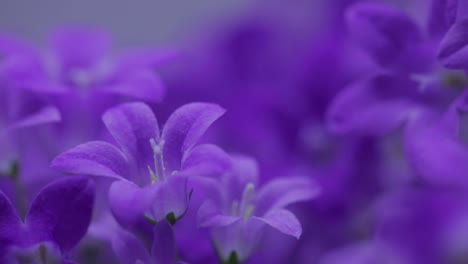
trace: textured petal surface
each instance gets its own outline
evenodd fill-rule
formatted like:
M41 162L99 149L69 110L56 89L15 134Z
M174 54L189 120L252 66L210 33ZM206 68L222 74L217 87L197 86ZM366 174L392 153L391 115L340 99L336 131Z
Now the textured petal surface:
M168 119L163 129L162 138L164 140L163 155L166 168L170 174L173 171L180 170L182 161L184 155L200 138L214 121L224 114L225 110L218 105L206 103L190 103L178 108Z
M58 180L50 184L43 189L34 200L26 216L25 222L30 231L34 233L36 241L50 241L56 243L62 252L68 251L77 245L86 233L91 220L94 200L94 185L87 177L74 176Z
M299 221L293 213L287 210L281 209L275 209L277 210L272 210L267 213L264 217L254 217L257 219L265 223L275 229L285 234L293 236L299 239L302 233L302 229L301 225Z
M232 224L239 220L240 217L224 215L222 213L218 207L210 201L206 201L200 207L198 211L197 220L199 226L202 227L223 226L227 226Z
M51 164L52 168L68 173L89 175L96 176L102 176L119 179L123 179L123 177L128 177L129 171L129 165L123 153L113 145L102 141L93 141L78 146L67 151L61 154L54 159Z
M142 186L146 185L151 180L148 170L148 166L153 167L153 150L149 140L154 139L157 143L159 140L159 128L157 120L149 106L143 103L128 103L120 105L109 110L103 115L103 120L107 128L126 154L128 159L135 164L135 171L131 173L135 174L132 178L134 181Z
M182 169L184 171L189 171L197 175L193 176L200 176L218 174L227 171L231 166L231 160L230 156L219 147L215 145L209 144L203 144L194 147L183 160Z
M22 233L22 222L16 210L7 197L1 190L0 192L0 252L7 247L7 246L20 239L22 239L21 235Z

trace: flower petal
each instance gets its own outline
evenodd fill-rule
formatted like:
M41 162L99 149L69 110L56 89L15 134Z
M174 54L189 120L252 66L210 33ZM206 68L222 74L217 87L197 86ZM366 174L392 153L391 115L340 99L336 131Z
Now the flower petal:
M65 252L70 250L77 245L86 233L91 220L94 200L94 185L88 178L79 176L74 176L58 180L50 184L43 189L33 201L31 206L26 216L25 222L27 226L35 236L34 241L51 241L57 244L61 251Z
M457 139L453 133L437 123L422 121L414 121L408 125L405 131L405 150L408 161L418 175L422 177L429 182L438 185L467 186L468 182L466 175L468 172L468 165L465 160L468 160L468 149Z
M184 159L182 166L182 171L189 171L197 175L194 176L201 176L208 175L217 174L227 171L231 166L231 159L229 155L223 150L217 146L212 144L201 144L193 148Z
M7 197L0 189L0 253L4 249L9 245L21 238L21 227L22 223L20 218L16 210Z
M200 207L198 211L197 220L199 227L210 227L217 226L215 227L227 226L232 224L241 219L239 217L233 216L223 215L219 208L217 208L215 204L210 201L205 201Z
M461 68L465 69L468 64L468 32L467 34L468 26L468 18L465 18L452 25L443 39L440 44L438 56L441 61L443 65L449 68Z
M347 10L346 17L346 21L350 32L352 36L365 50L369 52L372 58L381 65L390 65L395 63L397 59L402 59L405 53L413 47L421 42L422 38L422 34L413 20L408 16L399 10L395 8L381 4L369 3L359 3L352 6Z
M457 15L458 5L458 0L432 0L431 9L428 22L428 27L430 34L434 37L440 37L447 32L448 29L455 23Z
M162 131L162 139L164 140L163 155L166 168L169 172L180 170L183 156L200 138L214 121L224 114L225 110L218 105L207 103L190 103L178 108L168 119Z
M150 179L148 171L148 166L153 166L153 150L149 140L154 139L157 143L159 140L159 128L157 120L149 106L143 103L126 103L110 109L103 116L103 120L107 128L127 156L136 167L137 171L131 173L135 174L134 181L143 186L149 183Z
M155 225L154 232L153 244L151 250L152 255L155 263L168 263L166 264L174 263L176 258L176 242L173 229L171 225L168 221L164 220Z
M285 234L293 236L299 239L302 233L302 229L301 225L299 221L294 214L287 210L281 209L275 209L277 210L272 210L267 213L264 217L254 217L257 219L267 224L273 228Z
M411 112L417 105L410 100L410 94L400 90L411 90L411 83L402 82L393 76L385 75L377 75L353 84L343 90L334 100L328 110L327 117L328 128L335 133L343 134L354 133L369 135L380 135L385 134L395 129L403 123Z
M113 145L109 143L101 141L93 141L79 145L61 154L54 159L51 164L51 167L60 171L69 173L96 176L103 176L118 179L122 179L128 176L129 173L128 168L128 163L123 153Z
M150 232L151 234L152 226L145 218L145 214L152 203L154 198L153 192L146 191L146 192L132 182L118 181L111 184L109 191L109 202L110 208L117 222L123 227L140 234ZM159 188L159 185L152 185L151 188Z
M283 208L293 203L310 200L316 197L320 192L319 187L310 179L303 177L285 177L283 178L278 178L271 181L262 187L258 192L256 213L257 215L266 214L271 210Z
M42 108L26 117L22 118L22 119L15 122L9 127L13 129L27 127L48 123L59 122L61 119L61 115L59 111L56 107L50 106L46 106Z
M139 260L145 263L152 263L151 258L148 252L145 247L135 236L130 233L123 230L119 230L112 238L112 247L114 252L117 256L122 264L135 264Z
M150 188L149 191L152 194L149 194L152 198L150 213L154 220L159 221L165 219L169 213L174 213L176 220L183 216L186 213L189 201L189 194L187 182L187 177L178 174L169 176L165 181L156 182L156 183L152 185L159 185L158 188ZM147 191L148 187L143 190Z

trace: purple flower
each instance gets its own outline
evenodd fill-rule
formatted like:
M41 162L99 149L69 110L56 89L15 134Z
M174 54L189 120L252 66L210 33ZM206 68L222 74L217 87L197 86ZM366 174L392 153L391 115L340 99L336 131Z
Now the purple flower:
M7 80L18 87L41 93L59 94L74 93L78 95L82 93L96 92L111 93L152 101L160 101L164 91L161 81L153 71L163 61L166 55L156 51L140 51L116 56L111 54L111 42L109 36L102 31L85 28L68 28L55 31L48 37L46 49L40 50L23 43L18 44L16 49L10 48L7 57L8 62L4 70Z
M317 187L308 178L280 178L270 182L257 191L255 190L258 180L257 164L254 160L244 157L234 157L232 171L224 176L219 183L215 183L209 200L200 207L198 215L199 226L211 228L212 237L219 254L223 261L244 261L252 254L255 247L259 244L265 224L285 234L299 238L302 232L301 225L295 215L284 208L290 204L314 198L318 193Z
M455 98L460 95L460 89L464 89L468 83L468 78L464 70L466 66L463 62L465 56L462 48L466 41L463 35L464 20L456 22L456 14L457 6L456 1L434 0L432 6L430 19L427 30L422 29L415 21L403 12L393 7L381 4L369 3L358 3L350 7L346 14L346 19L351 35L375 62L374 70L347 87L340 93L330 107L328 114L328 121L332 130L341 133L354 133L380 135L385 134L399 127L415 113L428 110L444 112Z
M163 220L154 227L151 247L149 252L143 243L130 233L122 230L116 233L112 240L112 244L114 251L119 258L122 264L167 264L176 263L176 242L173 230L171 224L165 220Z
M94 187L90 179L80 176L61 179L54 182L45 187L36 197L33 201L23 221L20 217L11 203L4 193L0 191L0 262L15 263L15 258L26 253L33 253L32 257L41 255L45 255L48 248L66 258L68 253L72 249L76 246L86 233L91 220L94 197Z
M109 191L109 197L110 207L117 221L125 227L138 230L152 228L149 222L158 222L167 218L172 224L186 212L190 196L190 191L187 184L188 176L195 177L223 170L228 159L222 150L213 145L205 144L194 146L209 126L225 112L219 105L204 103L193 103L182 106L171 115L160 132L158 122L152 111L145 103L130 103L120 105L109 110L103 115L103 121L120 148L104 141L94 141L83 144L61 154L52 163L52 167L67 172L73 173L108 177L117 181L112 184Z

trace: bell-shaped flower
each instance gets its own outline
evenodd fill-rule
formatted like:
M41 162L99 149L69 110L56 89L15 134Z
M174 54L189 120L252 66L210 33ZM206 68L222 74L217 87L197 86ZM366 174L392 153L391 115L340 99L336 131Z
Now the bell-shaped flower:
M86 233L91 220L94 200L94 185L88 178L81 176L63 178L51 183L44 188L33 201L23 221L6 195L0 191L0 263L17 263L18 258L29 258L46 263L46 256L54 255L63 258L65 263L69 253L80 241Z
M210 144L195 145L210 125L224 113L224 109L217 105L206 103L193 103L185 105L176 110L168 119L161 132L157 120L149 106L143 103L127 103L108 110L103 116L103 120L119 147L107 142L97 141L85 143L69 150L56 157L52 163L52 167L70 173L109 177L116 180L111 186L109 192L109 201L112 212L121 225L133 230L150 231L153 224L167 218L173 225L177 219L183 216L187 209L191 194L187 184L188 176L195 177L221 170L230 159L220 148Z
M301 224L294 214L285 207L291 204L312 199L319 193L318 187L308 178L298 177L281 178L273 180L262 187L257 191L255 189L258 183L258 170L256 162L248 157L233 157L233 166L232 171L226 173L219 183L214 185L210 193L210 198L199 208L198 219L199 227L210 227L213 240L220 256L227 263L239 263L245 261L253 252L260 242L266 225L288 235L299 238L302 232Z

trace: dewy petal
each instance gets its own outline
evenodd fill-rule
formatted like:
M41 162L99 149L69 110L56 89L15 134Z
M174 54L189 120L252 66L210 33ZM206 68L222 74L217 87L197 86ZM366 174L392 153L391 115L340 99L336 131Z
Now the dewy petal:
M461 68L465 69L468 64L468 18L465 18L452 25L445 36L441 42L438 55L439 58L443 64L445 66L449 68Z
M189 151L188 155L184 158L181 170L184 171L189 171L197 176L201 176L217 174L224 172L231 167L231 159L229 155L223 150L217 146L212 144L202 144L197 146L196 146L191 150Z
M160 102L164 96L165 92L165 87L160 77L156 73L151 71L147 69L142 69L144 70L140 70L121 74L118 79L115 83L103 88L104 90L125 96L149 102Z
M166 264L174 263L176 258L176 241L175 237L174 232L171 225L168 221L164 220L158 223L154 228L154 233L153 242L151 250L152 256L155 263L168 263Z
M438 185L467 186L468 182L466 175L468 172L468 148L460 141L448 130L436 123L415 120L408 125L405 131L405 150L407 158L410 164L416 172L416 174L422 177L429 182Z
M135 165L137 169L136 174L133 179L139 184L146 185L151 179L148 173L148 166L152 167L154 163L153 156L153 150L149 140L154 139L156 143L160 139L158 122L156 118L149 106L143 103L126 103L110 109L103 116L103 120L107 128L127 156Z
M0 189L0 252L8 246L19 239L22 239L21 234L21 225L22 225L20 217L18 215L16 210L7 197Z
M114 252L120 260L122 264L135 264L139 260L146 264L152 263L151 258L148 252L142 242L138 240L135 236L130 233L123 230L119 230L112 239L112 247Z
M215 204L211 201L205 201L200 207L198 211L197 218L198 225L201 227L211 227L215 226L216 227L227 226L232 224L240 220L240 217L233 216L223 215L219 208L217 208Z
M178 108L168 119L162 131L162 139L164 140L163 155L166 168L169 172L180 170L183 156L200 138L214 121L224 114L225 110L218 105L207 103L190 103Z
M346 13L346 21L350 32L352 36L373 58L376 62L384 66L391 65L405 53L421 42L422 38L422 34L418 27L412 19L398 9L381 4L369 3L357 3L350 7Z
M431 8L429 17L428 21L428 25L429 33L434 37L440 37L447 32L448 29L455 23L457 15L458 7L458 0L432 0Z
M28 228L36 237L32 240L37 242L46 241L50 241L56 243L62 252L67 252L76 246L86 233L91 220L92 215L95 191L93 183L88 178L79 176L74 176L61 179L54 182L45 187L37 196L33 201L31 206L26 216L25 221Z
M37 111L13 123L10 127L11 129L28 127L37 125L49 123L58 122L61 120L61 115L59 111L56 107L50 106L45 106Z
M54 31L49 37L49 45L51 50L57 57L63 68L75 67L82 68L86 68L94 66L95 63L104 57L111 47L110 37L105 32L89 28L64 28Z
M285 234L296 237L298 240L302 233L302 229L301 225L299 221L293 213L287 210L283 209L277 209L269 211L264 217L253 217L265 223L275 229Z
M395 129L403 123L411 113L411 110L416 108L417 104L411 101L408 94L398 92L404 88L410 90L417 87L410 87L411 83L403 82L393 76L387 75L376 75L353 84L346 88L335 98L327 112L327 125L329 129L335 133L342 134L354 133L372 135L380 135L385 134Z
M79 145L61 154L54 159L51 164L51 167L60 171L69 173L96 176L101 176L119 179L123 179L124 177L128 177L129 171L129 165L123 153L113 145L109 143L101 141L93 141Z
M257 197L257 205L256 214L261 215L267 213L271 210L279 209L287 206L293 203L310 200L316 197L320 192L319 187L310 179L303 177L287 177L283 178L278 178L271 181L262 187L259 191Z

